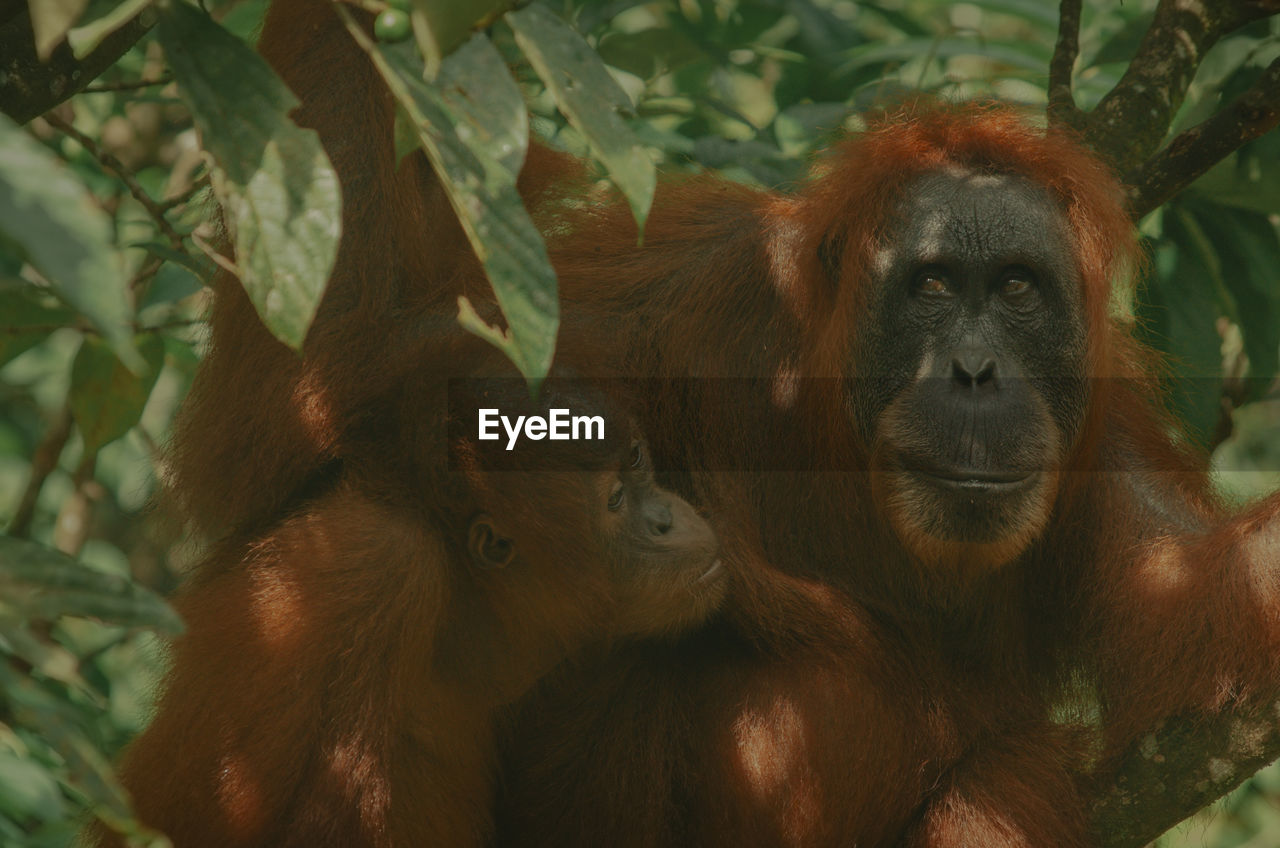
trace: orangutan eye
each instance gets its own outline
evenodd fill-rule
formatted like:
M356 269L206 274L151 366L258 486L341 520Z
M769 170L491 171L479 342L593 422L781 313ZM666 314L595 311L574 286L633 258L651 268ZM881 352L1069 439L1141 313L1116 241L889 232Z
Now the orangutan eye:
M916 292L928 295L942 295L949 294L951 290L947 278L939 272L930 270L922 272L916 277L914 287Z
M625 492L622 482L618 481L612 490L607 503L609 511L614 512L618 511L621 507L623 503Z
M632 446L629 460L630 468L637 469L643 465L644 457L643 446L641 442L635 442Z
M1034 286L1034 276L1025 269L1013 269L1005 274L1000 290L1001 295L1010 298L1020 297L1030 292Z

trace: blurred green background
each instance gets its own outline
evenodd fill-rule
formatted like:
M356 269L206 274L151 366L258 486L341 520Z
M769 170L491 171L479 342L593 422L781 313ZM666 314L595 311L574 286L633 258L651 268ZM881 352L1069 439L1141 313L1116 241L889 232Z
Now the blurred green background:
M143 588L170 593L197 552L157 499L170 423L200 359L206 287L213 265L198 245L211 240L207 170L192 124L152 33L97 79L98 92L80 94L24 127L0 126L0 180L33 138L110 218L109 241L125 271L143 369L126 370L85 318L53 299L27 261L29 247L0 220L0 524L12 535L63 552L90 566L101 581L72 572L34 587L23 562L62 575L32 547L0 549L0 847L69 845L87 809L129 830L128 810L107 764L146 721L149 700L163 667L158 638L146 624L173 626ZM572 23L598 51L635 105L632 127L665 169L716 169L739 180L780 187L801 179L810 156L840 131L861 127L859 112L919 89L959 98L992 96L1042 109L1057 24L1057 4L1036 0L947 3L930 0L694 0L583 2L546 3ZM1168 354L1170 399L1194 440L1209 450L1225 497L1242 500L1280 487L1280 238L1280 134L1272 132L1242 149L1141 225L1152 261L1135 313L1144 338ZM1167 846L1280 846L1280 767L1272 767L1159 842ZM1118 80L1150 19L1154 1L1086 2L1075 97L1087 109ZM1174 130L1192 125L1244 89L1280 52L1280 19L1241 29L1215 46L1200 69ZM539 133L572 151L585 149L529 68L517 69ZM210 12L229 31L252 44L264 2L209 3ZM94 2L83 20L98 20L120 4ZM518 55L501 26L492 35L507 57ZM162 229L137 192L159 207L171 230Z

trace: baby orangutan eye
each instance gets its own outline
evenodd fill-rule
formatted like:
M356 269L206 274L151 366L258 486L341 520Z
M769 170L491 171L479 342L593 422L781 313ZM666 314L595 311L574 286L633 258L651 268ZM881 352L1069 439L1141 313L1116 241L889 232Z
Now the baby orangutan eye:
M612 490L609 498L607 504L609 511L616 512L621 508L624 498L624 488L620 480Z

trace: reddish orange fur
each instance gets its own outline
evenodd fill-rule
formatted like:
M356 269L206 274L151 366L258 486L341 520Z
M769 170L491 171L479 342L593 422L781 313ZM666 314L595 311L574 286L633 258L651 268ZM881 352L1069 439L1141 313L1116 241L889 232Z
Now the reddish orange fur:
M346 482L258 540L221 545L177 603L189 629L174 648L173 667L154 722L131 748L122 771L142 819L182 846L309 846L478 845L489 839L497 731L502 709L568 653L607 632L611 606L608 582L593 569L601 554L563 538L510 572L479 572L462 563L434 526L430 512L387 503L387 499ZM522 481L522 491L539 491L562 514L581 514L583 492L562 492L546 481ZM480 501L497 515L516 503L490 495ZM509 517L537 528L545 516Z
M1172 441L1147 353L1109 310L1112 285L1142 265L1118 187L1105 169L1070 140L1035 130L1008 107L923 105L905 109L833 150L796 197L726 186L707 178L661 189L639 250L623 206L572 214L552 244L569 318L566 355L577 333L614 342L630 374L678 378L755 377L769 385L790 370L802 376L789 404L744 398L733 381L695 378L674 398L657 398L645 423L659 455L676 468L704 469L692 482L709 503L746 505L718 527L739 566L739 596L730 600L731 627L687 638L678 661L667 648L645 648L552 685L533 704L508 757L503 839L516 844L760 844L1085 845L1086 733L1046 721L1055 705L1079 714L1101 706L1104 759L1093 778L1104 779L1110 760L1158 718L1190 710L1214 710L1277 690L1280 586L1258 572L1276 567L1280 497L1257 506L1254 515L1228 518L1214 500L1201 458ZM1093 400L1082 433L1063 465L1047 526L1036 539L935 556L902 546L865 474L821 470L867 468L871 455L842 408L843 384L867 302L868 269L898 191L920 173L949 166L1023 175L1047 187L1070 221L1086 303ZM741 722L755 702L784 705L792 717L765 735L775 778L770 792L752 791L746 775L759 782L758 733L743 735ZM630 698L689 727L669 747L675 721L598 717L578 704ZM827 279L821 261L823 248L838 250L841 279ZM798 468L797 473L716 474L718 468ZM795 596L828 587L809 610L794 607ZM600 763L615 763L609 792L594 789L606 776ZM682 661L678 677L661 670Z
M1108 311L1111 286L1141 265L1119 188L1104 168L1069 138L1037 131L1006 106L906 106L832 150L800 193L784 195L703 176L661 185L640 247L625 203L541 206L562 286L565 317L561 359L589 369L602 343L628 375L671 378L747 377L760 380L753 395L727 379L682 381L680 395L657 392L642 422L657 451L713 514L736 578L726 619L677 645L631 646L550 681L528 703L507 751L499 839L504 844L1069 846L1088 844L1082 783L1103 779L1113 758L1159 718L1187 711L1216 711L1275 692L1280 675L1280 587L1275 578L1280 498L1229 517L1212 496L1202 460L1178 444L1156 398L1153 358ZM841 385L865 309L868 265L895 195L915 175L952 165L1021 174L1048 188L1070 220L1085 292L1093 399L1083 431L1065 462L1047 528L1008 564L965 576L929 567L901 546L863 473L871 453L842 410ZM363 57L316 0L277 0L261 48L304 101L300 119L318 130L342 177L347 207L343 252L302 363L269 339L234 286L221 286L214 315L214 348L178 433L178 490L193 519L209 533L276 520L330 457L341 457L374 392L432 364L402 353L452 318L455 295L465 293L494 316L486 285L445 212L439 188L420 156L391 163L391 112ZM245 715L270 706L255 665L228 660L230 672L250 676L243 686L191 669L191 692L228 695ZM533 201L560 183L571 197L583 183L571 162L535 147L522 181ZM1087 714L1090 702L1100 706L1104 757L1091 776L1083 772L1093 733L1049 721L1054 706ZM312 648L262 665L279 673L322 666L328 653ZM169 780L174 758L156 750L135 772L154 785ZM214 618L246 619L244 587L208 604ZM397 581L370 565L367 577L407 620ZM353 766L317 792L360 793L365 773ZM400 645L383 631L367 630L359 644L392 652ZM370 658L370 676L410 674L385 656ZM157 738L176 745L189 721L178 720ZM829 279L822 256L839 259L840 279ZM184 707L194 722L200 698L188 695ZM356 528L335 515L335 531Z
M709 560L668 568L660 562L648 582L635 581L619 559L618 538L602 531L608 493L619 472L610 465L591 471L492 471L471 436L458 436L445 425L443 375L426 374L369 403L386 419L349 440L340 476L265 530L240 531L217 543L175 602L188 628L178 640L154 721L128 750L121 772L142 821L168 835L179 848L221 847L376 848L418 845L483 845L491 841L498 740L514 702L559 663L610 637L680 632L711 614L721 590L695 582L715 551L709 532L702 542ZM480 568L468 557L467 524L482 513L514 546L515 558L503 568ZM477 358L492 359L486 345L456 336L430 345L465 375ZM609 426L624 428L610 443L620 465L631 442L627 423L614 417ZM118 844L99 826L93 833L98 845ZM445 439L456 457L452 468L445 467Z
M192 526L210 538L274 517L300 497L316 467L343 454L345 437L362 422L371 399L423 367L415 355L423 341L455 329L456 296L464 292L481 302L489 290L437 180L421 155L396 162L393 135L394 103L378 75L324 0L284 0L275 4L260 38L259 49L303 103L292 115L301 126L321 128L321 139L337 172L342 190L342 238L334 271L300 357L275 340L262 325L238 280L222 271L215 278L209 350L176 423L170 459L175 503ZM533 155L540 165L521 178L521 192L536 198L565 172L559 156L539 151ZM337 125L348 129L339 135L327 131Z

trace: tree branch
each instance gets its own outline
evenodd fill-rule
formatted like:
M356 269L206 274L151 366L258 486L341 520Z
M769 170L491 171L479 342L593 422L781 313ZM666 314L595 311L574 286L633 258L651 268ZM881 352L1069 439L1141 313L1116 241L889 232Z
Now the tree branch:
M103 168L112 173L123 182L131 194L144 208L175 250L185 252L182 235L176 231L166 218L164 207L151 198L130 170L123 165L113 154L100 148L94 140L78 130L68 121L58 115L52 113L45 115L45 120L52 126L82 145Z
M1243 145L1280 125L1280 58L1271 63L1258 80L1244 93L1208 119L1177 136L1163 151L1132 169L1122 180L1129 188L1132 215L1136 221L1166 202L1220 161Z
M1077 128L1090 146L1124 176L1134 221L1163 204L1225 157L1280 124L1280 60L1273 62L1247 91L1204 122L1184 132L1157 154L1206 52L1224 36L1246 24L1280 12L1280 0L1160 0L1152 22L1124 76L1091 113L1083 114L1073 102L1071 73L1078 50L1080 0L1061 0L1058 42L1050 65L1047 115L1050 125ZM1092 816L1096 844L1105 848L1140 848L1176 824L1233 789L1280 755L1280 700L1249 710L1243 709L1214 716L1170 719L1148 734L1123 757L1116 769L1095 777Z
M83 89L83 93L98 93L137 90L150 87L165 85L172 81L172 74L164 74L158 78L150 79L130 80L96 84L87 86Z
M1140 848L1183 819L1234 789L1267 764L1280 757L1280 701L1253 710L1228 713L1209 718L1182 718L1168 721L1142 739L1123 760L1110 786L1103 789L1095 800L1091 814L1099 848Z
M52 543L55 548L73 557L79 556L92 530L91 521L95 505L102 500L105 493L94 477L98 452L94 450L83 456L72 475L74 489L61 505L54 523Z
M154 21L154 13L147 10L109 35L90 53L81 60L76 59L70 47L64 42L56 47L46 63L37 57L29 13L24 9L0 22L0 91L0 110L21 125L47 111L83 89L112 64L146 33Z
M1135 169L1157 150L1166 135L1205 53L1223 36L1248 23L1280 12L1280 0L1160 0L1152 23L1120 82L1105 96L1087 119L1086 141L1122 174Z
M1083 0L1061 0L1058 38L1050 64L1049 75L1047 116L1051 127L1079 127L1083 117L1074 100L1072 85L1073 69L1079 53L1079 31Z
M73 418L69 404L64 404L54 417L32 456L29 480L17 509L6 532L17 538L28 538L39 496L47 479L55 468L71 433Z

